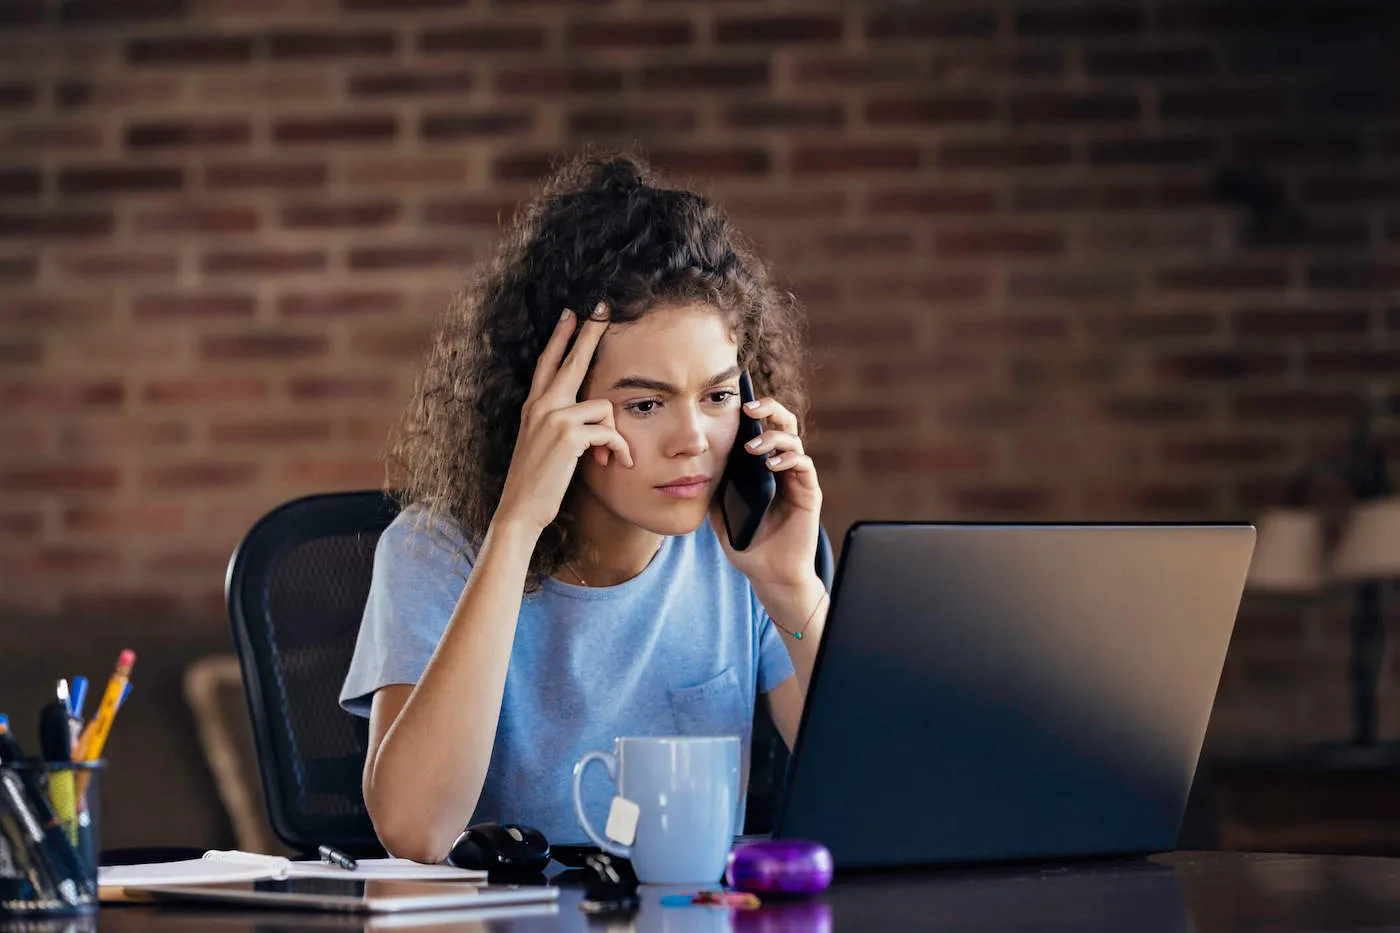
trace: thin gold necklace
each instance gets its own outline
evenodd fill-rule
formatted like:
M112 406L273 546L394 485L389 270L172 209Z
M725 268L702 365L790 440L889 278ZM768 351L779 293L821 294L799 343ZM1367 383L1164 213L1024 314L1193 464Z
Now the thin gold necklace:
M588 587L587 582L577 570L571 562L565 561L565 566L569 568L579 580L582 586Z

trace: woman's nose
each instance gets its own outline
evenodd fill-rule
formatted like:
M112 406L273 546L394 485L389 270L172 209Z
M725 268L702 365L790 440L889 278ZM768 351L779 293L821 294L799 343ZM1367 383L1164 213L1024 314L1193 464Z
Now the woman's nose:
M706 451L709 445L702 416L698 411L690 410L682 415L671 444L673 455L682 456L692 456Z

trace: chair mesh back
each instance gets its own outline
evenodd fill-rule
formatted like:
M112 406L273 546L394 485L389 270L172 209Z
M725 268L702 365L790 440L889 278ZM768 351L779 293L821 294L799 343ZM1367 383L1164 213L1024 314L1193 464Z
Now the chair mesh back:
M338 695L351 659L371 579L374 553L379 535L397 510L392 501L378 493L345 493L296 500L271 513L250 532L235 556L229 579L229 607L247 691L270 820L279 837L295 848L310 851L319 843L329 843L363 852L377 850L378 844L361 795L361 774L367 746L367 722L338 708Z

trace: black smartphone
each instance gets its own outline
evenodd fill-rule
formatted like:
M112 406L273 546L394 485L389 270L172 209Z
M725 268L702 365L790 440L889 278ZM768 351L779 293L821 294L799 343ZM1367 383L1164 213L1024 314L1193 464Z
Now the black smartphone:
M721 512L731 546L737 551L747 548L777 492L776 478L766 465L767 454L753 454L744 445L763 432L761 421L750 416L742 406L755 398L751 379L746 371L740 375L740 425L718 490Z

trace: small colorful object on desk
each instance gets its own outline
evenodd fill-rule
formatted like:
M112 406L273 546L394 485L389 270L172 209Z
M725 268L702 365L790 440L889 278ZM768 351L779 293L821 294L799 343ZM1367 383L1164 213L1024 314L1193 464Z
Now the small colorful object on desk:
M759 898L751 893L733 892L718 889L702 891L692 894L665 895L658 900L662 907L711 906L747 910L756 909L762 905Z
M729 855L725 878L730 887L738 891L768 896L802 896L820 893L830 885L833 874L833 862L830 852L819 842L808 840L760 840L736 846Z

